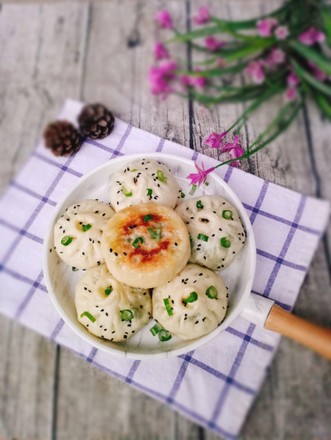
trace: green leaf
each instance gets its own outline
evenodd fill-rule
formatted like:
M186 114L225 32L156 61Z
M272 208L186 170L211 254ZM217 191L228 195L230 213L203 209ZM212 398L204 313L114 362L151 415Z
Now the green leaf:
M266 101L270 99L275 95L281 92L286 88L283 84L275 83L274 86L273 86L268 89L263 93L251 104L247 107L247 108L241 115L232 125L228 130L229 131L233 129L238 126L238 124L242 125L242 121L244 123L247 119L249 115L255 111Z
M218 26L211 26L207 27L196 29L192 31L184 33L177 33L175 37L171 38L169 41L170 43L173 42L179 41L184 42L188 42L195 39L213 35L218 34L222 32L221 28Z
M314 95L315 100L318 106L322 112L327 118L331 120L331 100L329 100L323 95L317 92L315 92Z
M276 117L262 134L250 145L248 150L245 153L247 157L252 155L259 151L276 138L290 126L297 116L298 113L302 106L302 101L298 101L298 102L286 104L280 111ZM253 145L255 145L258 144L254 149L251 149ZM266 137L269 133L269 137Z
M217 67L212 69L208 69L199 71L182 71L176 72L179 74L187 75L192 76L206 77L207 78L224 76L229 74L233 74L241 72L247 65L247 63L240 63L233 66L221 68L222 67Z
M330 7L325 5L322 9L321 14L324 26L324 30L326 35L328 45L331 47L331 9Z
M249 56L255 55L265 49L273 45L273 43L264 40L255 44L249 43L242 43L238 44L234 47L229 48L225 47L213 52L213 54L225 59L226 61L231 62ZM210 54L210 50L202 46L196 44L192 44L192 48L200 51L205 52Z
M330 86L325 83L318 80L312 75L304 69L297 63L294 61L292 61L292 64L296 73L301 79L309 84L314 88L318 90L328 96L331 96L331 86Z
M281 15L283 15L288 10L290 5L286 2L283 6L269 14L265 15L252 19L247 20L235 21L221 20L215 17L211 17L211 21L217 20L215 21L220 22L225 25L233 31L245 30L255 28L257 27L257 22L262 19L269 17L275 17Z
M331 75L331 61L323 55L323 54L312 48L304 45L297 41L292 41L289 46L294 49L298 53L309 61L314 63L319 68L324 72Z

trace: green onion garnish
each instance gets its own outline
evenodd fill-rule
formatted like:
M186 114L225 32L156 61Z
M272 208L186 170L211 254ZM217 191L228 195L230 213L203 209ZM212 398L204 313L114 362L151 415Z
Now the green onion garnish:
M138 170L135 168L130 170L132 172L136 172Z
M142 244L144 242L143 237L138 237L133 241L132 246L137 249L138 248L140 248L140 244Z
M147 188L147 196L152 196L153 190L151 188Z
M158 243L161 239L161 226L157 226L155 230L151 229L153 228L148 227L147 230L153 240L154 238Z
M82 225L82 231L85 232L92 228L92 225L90 224L85 224L87 225Z
M170 340L172 337L172 335L167 330L163 329L161 329L158 334L159 339L162 343L163 342Z
M198 200L196 203L196 207L199 209L203 209L204 206L203 205L201 201L202 200Z
M198 234L197 238L203 241L207 242L209 238L209 237L205 235L200 233L201 234Z
M210 286L206 291L206 295L211 299L216 299L218 297L218 293L217 289L213 286Z
M222 217L225 219L229 220L233 220L233 214L231 210L223 210L222 213Z
M231 245L231 241L225 237L222 237L220 240L220 242L221 246L225 248L229 248Z
M156 323L150 330L150 331L152 334L154 336L160 332L161 329L162 331L163 327L158 323Z
M165 183L167 182L167 177L165 176L163 171L159 170L157 170L157 178L160 182Z
M121 189L122 193L127 197L132 197L133 193L132 192L127 190L125 186L123 185Z
M148 214L143 217L144 222L147 222L152 219L152 215L150 214Z
M180 194L181 198L185 198L185 193L182 191L180 191Z
M164 304L167 312L169 316L173 315L173 310L171 306L170 305L169 299L168 298L164 298L166 299L163 299Z
M191 292L189 296L182 301L186 304L187 303L191 303L197 301L198 297L198 296L197 292L193 291L194 292Z
M61 243L62 245L67 246L73 241L73 237L69 236L66 236L62 238Z
M107 296L111 293L113 289L112 286L108 286L104 291L105 295L107 295Z
M126 310L121 310L120 313L121 319L124 321L131 321L134 317L134 315L132 311L128 309L124 309Z
M197 188L197 185L193 184L191 189L189 193L190 195L194 195L195 192Z
M91 321L94 323L96 320L96 318L87 311L85 311L80 315L81 319L84 315L85 316Z

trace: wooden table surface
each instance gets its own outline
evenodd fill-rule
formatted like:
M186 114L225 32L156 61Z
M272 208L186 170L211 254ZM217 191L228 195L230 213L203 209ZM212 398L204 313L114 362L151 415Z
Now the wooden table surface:
M160 102L151 96L146 80L147 70L152 61L152 46L161 33L155 27L153 18L156 10L165 4L174 15L179 27L185 28L193 11L204 1L182 1L118 0L89 2L49 1L38 2L5 2L0 12L0 182L2 190L31 154L47 122L55 118L65 98L69 97L89 102L102 102L110 107L120 118L144 129L208 154L213 154L202 145L202 138L211 131L227 127L242 110L242 105L227 105L208 111L175 97ZM0 439L73 440L78 439L145 440L212 440L218 437L185 419L165 406L94 368L71 353L2 316L0 322L1 353L0 360ZM290 341L283 340L260 393L252 408L240 438L248 440L265 439L331 440L331 368L327 361ZM246 163L245 170L268 180L309 195L331 199L330 173L331 169L331 125L323 122L313 106L309 103L289 131ZM319 246L295 307L295 313L322 325L330 326L331 307L330 270L330 229ZM251 17L279 5L279 1L248 0L216 1L208 1L216 15L235 18ZM253 137L264 127L278 99L254 117L246 127L247 139ZM178 59L186 60L187 52L184 47L175 51Z

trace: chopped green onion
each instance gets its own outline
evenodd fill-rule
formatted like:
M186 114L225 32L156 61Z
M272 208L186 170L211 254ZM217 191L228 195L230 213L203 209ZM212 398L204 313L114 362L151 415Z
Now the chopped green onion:
M143 237L138 237L133 241L132 246L137 249L138 248L140 248L140 244L142 244L144 242Z
M191 292L189 296L182 301L186 304L187 303L191 303L197 301L198 297L198 296L197 292L193 291L194 292Z
M201 201L202 200L198 200L196 203L197 210L198 209L203 209L204 206L203 205Z
M169 316L173 315L173 310L171 306L170 305L169 299L168 298L164 298L166 299L163 299L164 304L167 312Z
M94 323L96 320L96 318L87 311L85 311L80 315L81 319L84 315L85 316L91 321Z
M62 238L61 243L63 246L67 246L73 241L73 237L69 236L66 236Z
M225 248L229 248L231 245L231 241L225 237L222 237L220 240L220 242L221 246Z
M209 186L209 182L207 180L204 184L205 186Z
M161 329L158 334L159 339L161 342L165 342L171 339L172 337L172 335L167 330L163 329Z
M126 310L121 310L120 313L121 319L124 321L131 321L134 317L134 315L132 311L128 309L124 309Z
M194 195L195 192L197 188L197 185L193 184L191 189L189 193L190 195Z
M147 230L150 235L152 239L154 239L159 242L161 239L161 226L157 226L155 230L151 229L153 228L148 227Z
M135 168L130 170L132 172L136 172L138 170Z
M165 176L163 171L161 170L157 170L157 178L160 182L165 183L167 182L167 177Z
M154 336L160 332L161 329L162 331L163 327L158 323L156 323L150 330L150 331L152 334Z
M217 289L213 286L210 286L206 291L206 295L211 299L216 299L218 297L218 293Z
M121 189L122 193L127 197L132 197L133 194L132 191L128 191L124 185L123 185Z
M150 214L148 214L143 217L144 222L147 222L152 219L152 215Z
M112 286L108 286L104 291L105 295L107 295L107 296L111 293L113 289Z
M197 238L203 241L207 242L209 238L209 237L205 235L200 233L201 234L198 234Z
M222 213L222 217L225 219L229 220L233 220L233 214L231 210L223 210Z
M181 198L185 198L185 194L181 189L180 194Z
M147 196L152 196L153 190L151 188L147 188Z
M82 225L82 231L85 232L92 228L92 225L90 224L85 224L87 225Z

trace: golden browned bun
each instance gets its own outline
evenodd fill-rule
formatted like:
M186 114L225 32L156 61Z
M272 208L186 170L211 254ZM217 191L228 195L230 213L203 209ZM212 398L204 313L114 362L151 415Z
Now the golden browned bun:
M149 288L160 286L171 280L186 264L190 256L190 245L188 233L183 221L176 212L167 207L151 203L132 206L117 212L106 225L101 242L101 248L108 268L115 278L124 283L134 287Z

